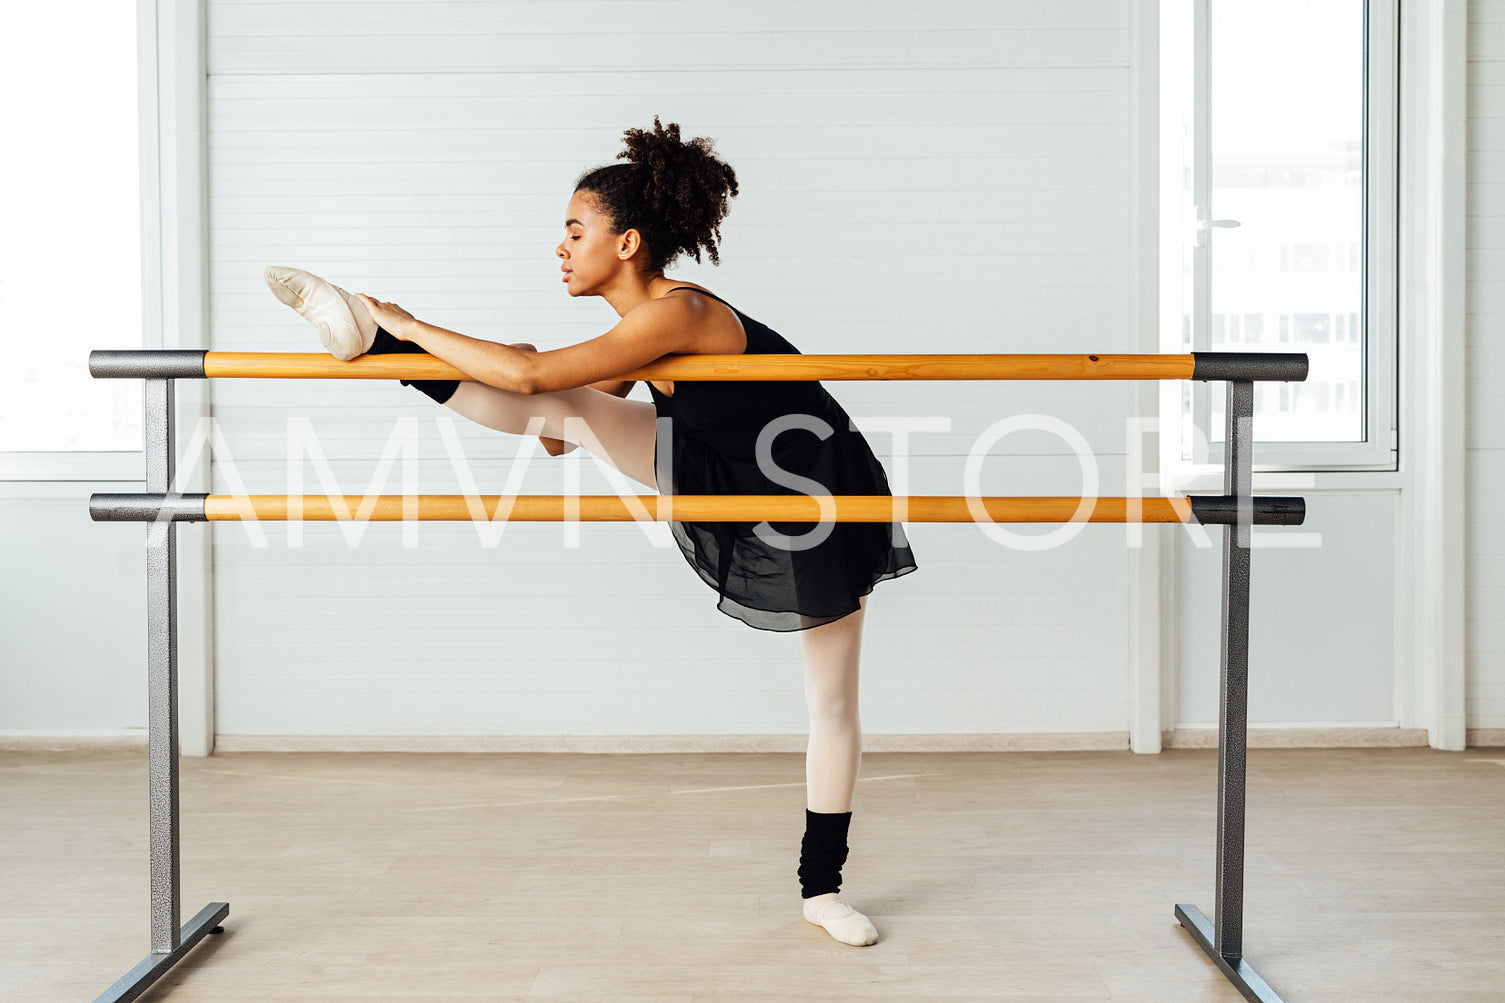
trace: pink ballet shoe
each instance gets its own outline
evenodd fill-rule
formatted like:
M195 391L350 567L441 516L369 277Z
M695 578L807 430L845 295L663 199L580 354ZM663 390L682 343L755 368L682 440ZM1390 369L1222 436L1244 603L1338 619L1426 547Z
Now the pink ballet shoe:
M823 927L836 940L854 946L868 946L877 942L877 931L869 919L838 897L836 893L828 893L803 900L803 911L805 920Z
M284 266L268 266L264 272L264 280L278 300L296 311L318 329L322 346L341 361L348 361L368 351L375 340L377 326L361 304L343 289L307 271ZM364 315L367 323L361 324L357 318Z

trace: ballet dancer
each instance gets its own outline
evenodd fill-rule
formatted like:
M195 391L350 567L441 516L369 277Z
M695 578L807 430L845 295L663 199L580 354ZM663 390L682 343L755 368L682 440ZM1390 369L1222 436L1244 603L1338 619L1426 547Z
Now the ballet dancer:
M419 321L397 304L346 290L299 268L268 267L264 278L275 295L316 327L322 346L343 361L370 353L426 353L442 359L469 379L401 381L473 421L505 433L529 434L529 419L543 418L540 438L551 456L585 445L619 470L660 494L796 494L769 476L768 464L819 483L817 494L890 495L884 468L845 411L818 381L648 381L651 402L625 399L635 383L612 378L673 354L800 354L785 338L698 284L670 279L664 271L685 253L700 261L702 247L719 267L720 223L738 190L735 174L704 137L682 142L678 124L662 125L656 115L653 130L629 128L618 162L588 170L577 179L565 212L563 238L556 248L563 286L572 297L602 296L621 318L608 332L591 340L541 353L530 343L499 344ZM803 916L842 943L863 947L877 942L877 929L839 894L861 756L859 658L867 597L876 583L917 569L900 523L669 523L689 567L718 593L718 609L756 629L801 632L809 731L806 763L807 803L799 869ZM659 485L654 464L659 416L670 416L671 484ZM779 419L781 423L758 454L760 432Z

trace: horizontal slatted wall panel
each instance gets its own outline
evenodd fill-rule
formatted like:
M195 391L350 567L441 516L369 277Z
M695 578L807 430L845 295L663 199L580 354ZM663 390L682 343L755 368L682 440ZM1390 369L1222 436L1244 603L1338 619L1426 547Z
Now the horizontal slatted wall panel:
M223 350L319 351L316 335L261 285L264 264L291 264L402 305L425 320L478 337L555 348L600 335L617 319L603 300L573 301L560 287L554 251L574 178L616 157L624 128L678 121L686 137L711 136L742 188L723 227L722 267L683 261L670 275L705 284L809 353L1128 351L1129 8L1125 2L943 3L241 3L213 0L208 7L212 348ZM493 549L468 525L422 524L410 549L399 526L372 524L353 546L336 525L307 526L297 548L282 525L265 526L264 547L240 525L216 525L219 732L227 734L593 734L800 733L806 729L799 635L758 632L724 615L660 527L511 525ZM1126 566L1122 528L1088 527L1060 548L1010 549L970 525L909 525L920 571L875 589L863 644L864 729L873 733L1126 731ZM399 418L416 419L419 490L458 493L460 483L436 421L449 419L480 490L497 494L524 441L479 427L398 384L223 380L213 391L231 457L218 457L214 490L284 491L289 417L308 417L341 491L364 492ZM913 434L906 466L910 493L961 494L967 452L994 421L1035 411L1071 422L1097 452L1106 494L1120 493L1127 383L827 383L855 418L947 416L952 431ZM1020 432L991 447L980 489L995 494L1078 493L1078 458L1058 437ZM565 462L538 454L523 479L523 493L563 493ZM606 494L615 488L587 456L582 489ZM891 436L868 435L895 480ZM306 491L322 492L314 462L304 463ZM384 491L402 490L397 466Z
M1467 253L1468 273L1466 317L1468 372L1466 477L1467 485L1467 723L1470 728L1505 729L1505 513L1505 366L1505 0L1474 0L1469 4Z

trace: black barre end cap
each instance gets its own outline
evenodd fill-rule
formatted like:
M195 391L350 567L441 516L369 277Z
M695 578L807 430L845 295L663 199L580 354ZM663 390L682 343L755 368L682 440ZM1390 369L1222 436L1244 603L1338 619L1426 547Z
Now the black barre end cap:
M1306 381L1310 362L1306 353L1198 352L1193 352L1194 367L1191 379L1201 381Z
M1254 496L1250 499L1251 509L1251 523L1255 525L1303 525L1305 516L1305 498L1300 496ZM1235 496L1223 495L1188 495L1194 517L1198 523L1205 525L1235 525L1238 521L1238 500Z

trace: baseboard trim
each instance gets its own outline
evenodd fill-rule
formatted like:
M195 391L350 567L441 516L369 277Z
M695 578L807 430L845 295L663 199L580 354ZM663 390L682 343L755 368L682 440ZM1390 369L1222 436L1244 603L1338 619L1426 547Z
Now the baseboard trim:
M1276 729L1249 729L1247 740L1248 748L1375 748L1428 746L1428 736L1425 729L1378 728L1360 727L1352 728ZM1218 745L1217 729L1168 730L1162 733L1162 746L1171 749L1215 749Z
M478 735L432 736L376 735L218 735L215 740L215 752L361 752L663 754L688 753L804 753L809 738L804 734L728 735L524 736ZM1120 751L1129 749L1129 732L1053 733L864 734L864 752L1029 752ZM1251 729L1248 736L1249 748L1376 748L1428 746L1425 729L1369 728L1325 728L1321 729ZM0 751L34 752L115 749L146 750L148 736L142 730L101 733L55 734L24 732L0 733ZM1163 731L1162 744L1165 749L1216 749L1218 733L1213 729ZM1505 729L1470 729L1467 734L1469 747L1505 747Z
M118 731L100 732L55 733L24 731L0 732L0 751L14 751L37 752L118 749L139 749L145 751L148 747L148 734L144 728Z
M803 734L727 735L528 736L407 736L217 735L214 752L434 752L453 753L478 752L577 753L805 753L809 737ZM1128 731L1119 732L1063 733L863 735L864 752L1042 751L1126 750L1129 746Z

